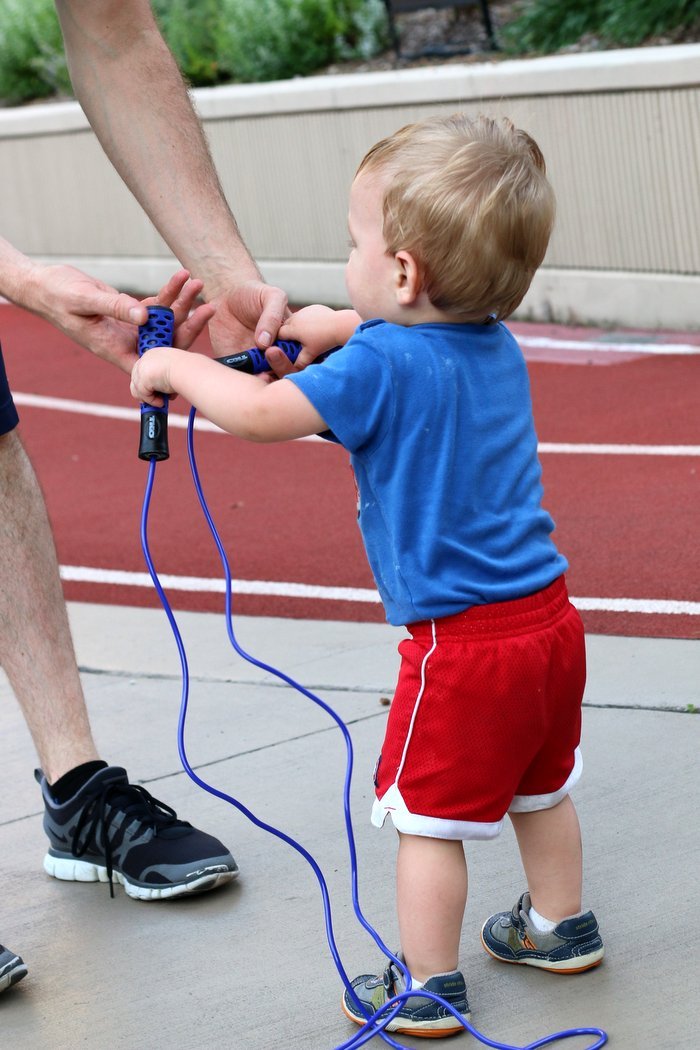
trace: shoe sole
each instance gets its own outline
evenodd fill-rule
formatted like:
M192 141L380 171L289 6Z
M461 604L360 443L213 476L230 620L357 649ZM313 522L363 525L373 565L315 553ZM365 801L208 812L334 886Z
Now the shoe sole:
M527 965L553 973L571 975L584 972L599 965L602 961L604 953L604 947L585 957L588 961L583 964L581 957L552 964L546 960L542 960L534 958L522 959L505 958L497 954L487 945L482 932L481 937L482 946L490 956L500 962L518 965Z
M0 992L4 991L24 978L28 972L28 967L17 958L17 966L10 963L6 965L12 969L5 968L0 976Z
M202 868L197 877L187 882L173 885L151 886L131 882L118 871L113 871L113 882L121 884L129 898L141 900L160 900L209 891L232 881L238 877L239 871L221 867ZM44 859L44 869L47 874L62 881L91 882L109 882L106 867L85 861L53 857L48 853Z
M396 1020L387 1025L384 1031L397 1034L412 1036L420 1038L443 1038L468 1031L461 1025L455 1026L454 1018L449 1017L436 1022L429 1021L416 1023L407 1026L400 1020ZM360 1026L365 1025L367 1018L359 1019L349 1012L343 999L341 999L341 1007L346 1017L354 1023ZM465 1015L465 1019L469 1022L471 1015ZM441 1024L447 1027L436 1027Z

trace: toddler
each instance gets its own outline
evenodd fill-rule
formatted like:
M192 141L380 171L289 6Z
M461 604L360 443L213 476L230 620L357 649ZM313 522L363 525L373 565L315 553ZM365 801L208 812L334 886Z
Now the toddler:
M485 950L498 960L572 974L599 964L604 950L593 913L582 910L582 855L578 820L569 792L581 775L580 730L586 659L582 624L566 593L566 561L552 541L553 521L541 504L542 490L527 371L521 351L503 322L521 302L546 251L556 206L537 143L508 121L458 114L409 125L374 146L362 160L350 191L349 226L352 247L345 275L352 311L313 306L298 312L280 329L280 338L301 340L305 362L338 345L343 347L325 360L275 381L229 371L208 357L170 348L149 350L133 368L131 393L140 401L161 404L160 394L180 394L221 428L251 441L280 441L324 432L349 451L357 482L359 527L389 623L406 626L399 677L376 770L372 822L380 827L389 815L398 833L397 904L401 954L418 994L405 1001L387 1030L417 1036L446 1036L464 1030L452 1013L419 993L422 987L442 997L467 1019L471 1015L458 955L468 888L464 841L495 838L507 814L517 835L527 886L511 912L498 912L485 921L481 935ZM403 975L392 961L382 974L357 977L343 997L344 1013L359 1025L406 985Z

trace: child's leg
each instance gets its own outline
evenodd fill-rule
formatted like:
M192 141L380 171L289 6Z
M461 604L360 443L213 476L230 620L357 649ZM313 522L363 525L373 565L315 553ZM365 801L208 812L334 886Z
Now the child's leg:
M581 909L582 877L582 852L580 831L576 810L568 794L560 803L552 808L533 812L509 814L515 831L531 898L531 904L540 915L554 922L579 913Z
M426 986L426 991L441 997L468 1021L471 1017L464 977L458 970L458 956L461 928L467 893L467 868L461 841L438 839L400 833L397 867L397 902L402 954L413 979ZM400 972L392 962L380 975L364 974L352 981L353 995L346 988L341 1007L348 1018L361 1026L393 996L405 990ZM397 1016L389 1023L387 1031L427 1037L449 1036L464 1030L462 1022L419 991L401 1005Z
M446 840L400 833L397 866L397 905L401 948L411 976L424 983L430 976L457 970L460 938L468 887L467 867L462 841Z

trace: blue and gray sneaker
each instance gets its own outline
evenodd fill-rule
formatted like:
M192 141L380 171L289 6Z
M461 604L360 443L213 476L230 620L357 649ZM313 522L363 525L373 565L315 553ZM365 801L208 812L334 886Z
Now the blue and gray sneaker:
M419 1037L438 1038L457 1034L466 1030L446 1007L422 995L419 989L414 996L404 1001L398 1014L386 1027L386 1031ZM360 1011L346 988L342 1001L342 1008L346 1016L358 1025L362 1025L391 998L405 990L405 982L402 975L394 963L390 963L382 975L362 975L352 981L352 989L367 1013ZM424 989L439 996L452 1006L469 1022L471 1016L467 999L465 980L460 970L432 976L422 985Z
M51 844L44 860L44 869L50 876L67 881L109 882L112 896L114 880L121 883L129 896L140 900L156 900L207 891L230 881L238 876L238 868L232 856L219 840L178 819L175 811L152 796L143 787L130 784L125 769L118 767L105 767L96 772L72 798L60 806L52 797L49 786L41 770L36 770L35 777L41 786L45 806L44 827Z
M22 959L14 953L0 944L0 992L4 991L12 985L17 983L27 974L28 970Z
M598 965L603 960L604 948L595 917L591 911L561 921L551 933L539 932L529 919L530 903L530 893L524 893L513 908L512 913L505 912L492 915L484 924L481 934L482 945L489 954L500 961L528 965L556 973L567 974L579 973Z

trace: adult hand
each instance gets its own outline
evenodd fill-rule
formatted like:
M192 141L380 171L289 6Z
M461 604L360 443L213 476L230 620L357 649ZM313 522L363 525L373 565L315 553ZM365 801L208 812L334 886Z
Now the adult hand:
M216 307L212 304L201 304L195 307L195 303L202 290L202 281L190 277L189 272L183 269L174 274L158 294L142 301L143 306L157 305L171 307L174 315L174 330L173 343L174 347L187 350L214 316ZM131 367L135 363L132 356Z
M251 280L232 288L210 301L216 308L216 312L208 328L215 356L222 356L257 346L264 350L275 342L280 325L290 316L286 293L281 289L256 280Z
M71 338L105 360L130 373L137 356L137 326L147 320L146 306L154 302L174 308L177 330L177 345L187 348L214 314L213 306L201 306L190 314L195 299L201 290L201 282L189 281L189 272L181 270L171 278L157 296L142 302L69 265L53 265L34 268L26 284L22 304L49 321Z

